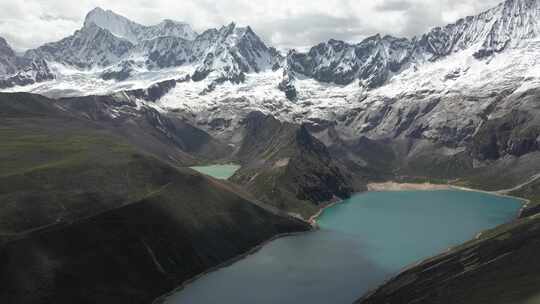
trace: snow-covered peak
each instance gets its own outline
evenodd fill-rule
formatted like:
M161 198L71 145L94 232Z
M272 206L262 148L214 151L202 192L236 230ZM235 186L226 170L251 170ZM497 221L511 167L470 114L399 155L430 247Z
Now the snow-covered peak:
M197 36L197 34L188 23L175 21L170 19L166 19L158 24L150 28L153 28L153 30L149 32L155 32L154 36L168 36L179 37L188 40L194 40Z
M497 8L500 12L500 16L493 25L482 46L483 50L499 52L508 47L514 47L522 45L524 41L540 37L540 1L536 0L508 0Z
M15 72L17 68L17 57L15 53L11 47L4 38L0 37L0 76L10 74Z
M215 74L218 79L236 82L242 82L244 78L244 73L260 72L272 68L277 60L277 52L269 48L265 44L255 33L249 26L245 27L239 27L233 22L216 30L207 30L194 41L193 50L193 54L197 57L202 59L195 72L194 79L198 80L206 78L209 74Z
M12 57L16 56L15 53L11 47L6 40L2 37L0 37L0 57Z
M507 0L499 5L477 15L464 18L443 27L436 27L424 34L411 40L389 36L373 35L354 45L342 41L332 40L316 45L306 53L293 53L288 56L287 63L291 72L314 78L320 81L339 84L349 84L357 80L364 86L371 88L378 87L384 84L392 77L408 66L417 66L441 59L452 54L468 50L476 60L494 55L507 49L521 46L530 40L540 37L540 0Z
M119 37L89 21L82 29L78 30L71 36L65 38L57 42L48 43L36 49L30 50L25 53L25 57L35 59L44 59L53 62L53 61L75 66L81 68L104 67L118 62L134 45L127 40Z
M138 39L138 33L142 25L136 23L122 16L117 14L110 10L104 10L100 7L96 7L96 8L90 11L87 15L84 22L84 27L89 27L92 23L102 28L107 30L113 34L118 37L123 38L133 43L136 43Z
M532 39L540 36L540 0L508 0L495 7L477 15L460 19L454 23L441 27L437 27L417 39L417 50L415 56L419 60L423 59L432 61L456 52L462 51L471 48L475 49L475 57L479 58L491 55L496 52L500 52L507 48L518 46L526 40Z
M110 10L104 10L98 7L88 13L85 19L84 26L87 26L93 23L102 28L107 30L116 36L127 40L134 44L140 43L142 41L164 36L171 36L178 37L189 40L193 40L197 35L188 23L178 22L167 19L155 25L150 26L146 26L135 22Z
M382 37L378 34L367 38L357 44L352 44L332 39L327 42L321 43L314 47L306 54L295 52L288 55L287 64L290 71L314 78L320 81L343 85L352 83L356 80L360 80L362 84L368 87L376 87L381 85L390 77L391 73L398 72L408 59L412 48L411 42L406 39L400 39L389 36Z
M155 25L151 26L146 26L141 30L138 36L138 41L150 40L159 37L176 37L188 40L194 40L198 34L194 31L190 25L184 22L179 22L168 19L166 19L161 22Z

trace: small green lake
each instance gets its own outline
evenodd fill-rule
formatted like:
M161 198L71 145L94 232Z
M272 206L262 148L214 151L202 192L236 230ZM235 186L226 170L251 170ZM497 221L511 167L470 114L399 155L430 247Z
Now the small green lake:
M278 239L264 246L261 250L231 265L204 276L167 298L166 303L236 303L272 303L349 304L396 273L407 265L442 252L451 246L455 246L475 237L479 232L512 220L517 214L522 204L519 200L476 192L450 190L430 191L372 192L357 195L325 211L318 221L321 229L316 231Z
M203 174L211 176L218 179L227 179L231 177L236 171L240 169L240 165L229 164L225 164L227 165L217 165L199 166L189 167Z

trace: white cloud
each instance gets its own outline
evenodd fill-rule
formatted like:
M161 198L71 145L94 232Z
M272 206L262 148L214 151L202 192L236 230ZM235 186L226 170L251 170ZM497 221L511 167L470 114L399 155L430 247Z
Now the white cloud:
M421 33L434 26L444 25L461 17L478 13L497 4L501 0L377 0L373 1L359 0L281 0L267 1L245 0L186 0L180 1L164 0L84 0L27 0L23 1L1 1L0 6L0 36L5 37L12 46L19 50L36 47L46 42L55 41L69 35L81 26L86 12L97 6L112 10L133 20L145 24L155 24L166 18L188 22L198 31L222 25L234 21L242 25L250 25L266 42L279 47L298 47L310 45L332 38L354 41L358 41L366 36L378 33L410 37Z

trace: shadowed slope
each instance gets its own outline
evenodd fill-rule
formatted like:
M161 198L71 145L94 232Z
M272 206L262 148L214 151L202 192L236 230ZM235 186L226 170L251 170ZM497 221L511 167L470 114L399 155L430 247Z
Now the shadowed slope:
M192 277L249 250L263 241L281 233L309 230L310 226L298 220L278 215L250 201L247 195L232 187L188 169L177 168L139 149L93 121L79 118L55 106L51 101L38 96L26 95L3 95L0 99L0 167L0 258L0 303L147 303Z

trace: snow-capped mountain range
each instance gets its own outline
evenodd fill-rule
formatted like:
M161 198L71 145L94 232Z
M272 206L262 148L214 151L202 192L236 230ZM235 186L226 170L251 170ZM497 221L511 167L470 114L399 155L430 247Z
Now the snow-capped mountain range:
M540 85L540 0L507 0L499 5L478 15L464 18L443 27L439 27L412 39L375 35L355 44L331 39L315 46L305 53L292 50L287 54L282 54L262 41L250 27L239 27L234 23L197 34L187 24L168 20L153 26L141 25L115 13L98 8L89 12L82 28L69 37L28 51L21 58L14 55L5 41L0 42L0 84L7 91L29 91L55 97L79 95L106 94L135 89L144 89L166 80L181 79L157 100L148 105L161 110L188 113L201 125L216 119L240 120L243 114L253 110L269 113L283 120L320 122L332 121L344 130L342 134L366 134L374 137L418 133L425 138L445 138L450 118L461 112L470 119L452 119L452 136L472 130L481 122L480 116L488 109L495 114L506 105L492 105L499 95L523 91ZM15 75L26 75L26 81L6 81ZM34 63L21 65L21 61Z
M375 88L386 83L391 77L412 66L416 66L435 61L464 50L474 49L474 58L482 59L511 48L519 47L524 41L538 37L540 32L539 17L539 2L535 0L508 0L496 7L478 15L461 19L444 27L438 27L423 35L410 39L376 35L354 44L333 40L316 45L306 53L292 51L284 57L273 48L269 48L249 27L238 27L233 23L218 29L210 29L199 35L186 23L167 20L152 26L141 25L111 11L97 8L87 14L82 28L70 36L26 52L23 58L42 59L50 63L59 63L67 67L85 70L108 70L107 77L123 80L140 70L152 70L176 67L191 67L194 80L202 80L214 72L221 81L243 82L246 73L256 73L282 68L289 82L298 76L312 78L321 82L347 85L359 80L362 87ZM10 75L18 72L14 54L3 38L0 42L0 75ZM121 72L117 77L111 71Z
M25 53L24 58L43 59L52 64L60 64L66 69L75 69L81 72L102 71L101 78L109 79L124 80L142 70L157 72L161 69L176 67L188 67L192 69L193 80L201 80L212 74L221 82L225 81L242 82L246 73L257 73L268 69L278 63L279 55L276 51L266 46L250 27L238 27L234 22L219 29L210 29L200 34L195 33L188 24L167 20L153 26L141 25L111 11L96 8L87 14L83 27L72 35L57 42L48 43Z
M229 80L236 83L243 82L246 74L282 69L286 81L290 82L299 77L308 77L324 83L347 85L357 81L365 88L377 88L388 82L392 77L413 66L417 68L425 63L440 60L453 54L472 49L474 58L481 60L508 49L522 46L525 41L538 37L540 32L539 17L539 2L535 0L508 0L496 7L476 16L466 17L444 27L438 27L423 35L410 39L376 35L355 44L334 40L318 44L305 53L292 51L284 55L266 45L250 27L239 27L232 23L219 29L210 29L198 35L187 23L166 20L154 26L141 25L111 11L97 8L87 14L82 28L70 36L26 52L24 58L62 64L63 68L83 72L103 70L106 79L126 80L139 72L180 67L190 72L196 82L213 74L221 82ZM0 42L0 76L7 77L18 72L15 56L3 38Z

